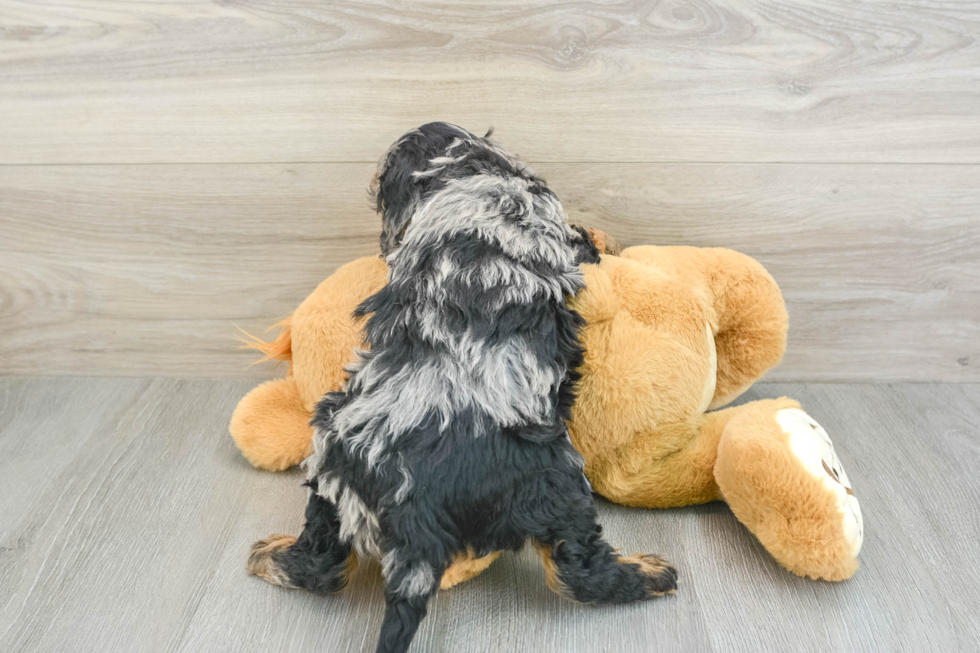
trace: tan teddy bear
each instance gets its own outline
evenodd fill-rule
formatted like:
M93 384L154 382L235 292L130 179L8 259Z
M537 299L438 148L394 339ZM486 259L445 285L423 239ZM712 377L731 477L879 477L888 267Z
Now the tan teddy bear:
M599 265L584 265L586 288L570 303L589 323L582 335L586 353L583 375L569 428L572 442L586 459L585 471L596 492L615 502L636 507L665 508L723 500L780 563L793 573L817 579L842 580L854 574L863 537L860 507L826 432L791 399L762 400L716 411L738 397L783 357L788 319L778 285L757 261L728 249L640 246L621 250L602 232L592 231L597 245L605 252ZM375 257L355 260L330 275L283 323L274 342L252 342L270 358L290 361L288 376L259 385L240 401L229 426L236 443L254 466L280 471L301 462L310 450L312 434L308 425L314 405L324 393L340 388L354 348L362 346L359 323L350 317L355 307L386 284L386 263ZM476 575L493 562L495 555L457 560L443 578L444 589Z

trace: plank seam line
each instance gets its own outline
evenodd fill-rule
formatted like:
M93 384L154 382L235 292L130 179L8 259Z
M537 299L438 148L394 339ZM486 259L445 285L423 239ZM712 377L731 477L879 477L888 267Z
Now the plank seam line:
M524 159L534 165L686 165L697 166L720 165L755 165L759 166L780 165L823 165L880 166L952 166L963 167L980 166L980 162L944 162L936 161L914 162L892 161L703 161L665 160L641 161L569 161ZM117 167L128 166L139 167L162 166L198 166L213 165L217 166L294 165L377 165L377 160L309 160L307 161L179 161L157 162L94 162L0 163L0 168L31 167Z

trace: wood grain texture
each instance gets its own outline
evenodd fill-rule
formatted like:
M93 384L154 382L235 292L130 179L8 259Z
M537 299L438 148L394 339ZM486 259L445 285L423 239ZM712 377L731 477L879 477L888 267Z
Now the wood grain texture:
M177 0L150 3L95 0L1 0L0 19L0 163L72 163L373 161L402 131L433 119L448 119L478 131L492 124L519 152L536 161L674 161L941 162L980 163L980 13L972 0L853 2L849 0L693 0L554 3L548 0L404 3L393 0L328 2L301 0L190 3Z
M53 373L138 375L150 373L179 376L225 376L245 373L254 358L236 350L237 326L258 333L294 310L303 297L343 262L375 252L380 224L368 207L366 188L374 166L362 164L353 166L109 166L0 168L0 223L11 235L0 244L0 351L0 370L22 374Z
M834 165L784 165L592 166L584 165L540 166L551 177L572 221L604 228L626 243L728 247L753 256L767 267L782 289L790 316L790 333L785 361L767 377L772 380L840 381L870 380L921 381L980 381L980 166Z
M379 566L363 565L343 593L325 598L274 588L244 573L250 541L273 532L299 532L305 498L300 475L260 473L246 465L225 430L231 410L251 380L53 379L0 379L0 651L96 650L138 652L253 651L370 651L384 610ZM721 503L663 512L631 509L600 501L600 519L609 540L627 551L660 551L679 567L682 582L676 595L637 606L582 607L557 597L546 588L543 570L531 554L507 554L480 577L436 598L421 629L412 653L451 651L580 652L636 653L657 650L683 652L774 651L968 651L980 648L980 579L974 559L980 528L974 507L980 494L976 424L980 423L980 385L841 385L759 384L744 400L785 395L796 397L828 429L862 503L866 526L861 568L852 580L838 584L802 580L781 569Z
M258 333L292 311L304 297L341 263L375 252L379 225L364 192L374 164L63 166L0 166L0 372L8 374L68 374L268 377L276 373L270 365L248 368L255 355L235 350L236 326ZM536 166L561 196L572 221L607 229L625 243L732 247L759 259L783 287L792 320L787 358L769 377L778 380L980 380L980 166L778 164L543 164Z

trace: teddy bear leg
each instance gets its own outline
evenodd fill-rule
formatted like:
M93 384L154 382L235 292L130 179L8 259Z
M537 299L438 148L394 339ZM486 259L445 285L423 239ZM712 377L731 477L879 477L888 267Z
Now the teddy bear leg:
M256 467L273 471L282 471L301 462L308 456L312 441L312 430L309 426L311 415L303 406L294 379L289 377L263 383L252 390L240 401L231 419L229 430L236 444L246 458Z
M732 410L740 411L728 421L720 440L714 473L722 494L736 516L784 567L796 574L816 579L841 580L851 577L858 567L857 558L863 538L863 523L860 507L827 433L790 398L752 402Z
M446 590L477 576L485 570L499 557L501 552L497 551L483 557L476 557L474 551L470 550L465 554L459 554L453 557L451 565L444 574L440 582L440 589Z
M586 456L586 474L596 491L609 500L625 505L650 508L666 508L707 503L721 498L714 471L720 437L729 419L738 412L738 408L730 408L703 415L698 415L687 421L661 424L654 432L636 435L630 442L610 451L600 458L596 453Z

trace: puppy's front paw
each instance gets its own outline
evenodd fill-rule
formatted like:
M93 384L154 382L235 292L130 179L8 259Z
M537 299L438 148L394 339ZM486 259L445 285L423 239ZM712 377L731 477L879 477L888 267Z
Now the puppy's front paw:
M262 578L272 584L287 588L297 588L293 584L277 559L277 555L285 551L296 542L296 537L282 534L273 534L267 538L255 542L251 547L250 553L247 564L247 572Z
M645 578L645 586L649 597L660 596L671 593L676 592L678 574L675 568L660 556L649 554L636 554L620 558L620 562L637 565Z

